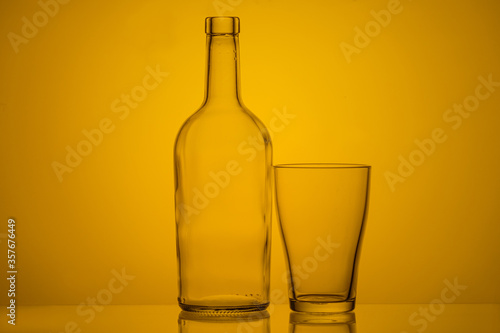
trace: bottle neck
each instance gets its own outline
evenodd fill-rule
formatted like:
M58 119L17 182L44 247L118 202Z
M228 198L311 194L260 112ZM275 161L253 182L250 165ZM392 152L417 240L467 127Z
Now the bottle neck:
M235 103L240 104L239 60L239 41L238 34L225 34L215 35L207 34L207 61L206 78L205 99L204 104L222 103L227 104Z

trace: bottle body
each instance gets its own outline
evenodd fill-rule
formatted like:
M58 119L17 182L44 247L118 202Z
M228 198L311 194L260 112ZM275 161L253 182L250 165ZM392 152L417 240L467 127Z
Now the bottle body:
M178 134L174 148L177 243L179 282L179 304L184 310L195 311L228 310L248 311L265 309L269 302L269 281L271 202L272 152L271 140L265 126L241 102L238 96L237 76L232 88L231 80L225 80L218 88L214 78L229 78L224 73L231 72L232 65L225 64L216 69L215 64L224 60L236 62L235 75L237 74L237 40L234 35L209 36L209 70L207 86L212 81L213 91L208 90L203 106L185 122ZM236 52L231 55L232 44ZM236 91L236 96L228 91Z

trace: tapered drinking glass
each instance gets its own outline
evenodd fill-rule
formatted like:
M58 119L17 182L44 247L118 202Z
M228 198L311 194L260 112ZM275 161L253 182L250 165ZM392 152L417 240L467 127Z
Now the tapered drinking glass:
M277 211L287 262L290 306L293 311L316 312L346 312L354 309L357 291L358 266L368 207L370 171L371 167L367 165L349 164L317 164L283 164L275 166L276 197Z

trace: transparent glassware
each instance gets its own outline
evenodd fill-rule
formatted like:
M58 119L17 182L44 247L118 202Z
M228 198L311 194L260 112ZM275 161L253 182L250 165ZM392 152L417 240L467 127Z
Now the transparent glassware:
M177 136L174 149L175 191L179 292L178 303L183 310L196 311L230 310L235 311L255 311L265 309L269 303L270 250L272 183L272 148L269 134L263 123L241 102L239 72L239 19L235 17L210 17L206 19L207 51L206 90L203 104L182 126Z
M276 200L278 218L283 240L288 269L289 295L291 309L295 311L312 312L346 312L354 309L357 290L358 265L368 207L370 170L370 166L351 164L283 164L275 166Z
M270 333L270 314L266 311L242 312L227 313L212 315L208 315L204 313L183 311L179 315L178 323L179 333L240 333L244 332L259 333Z
M295 312L291 312L289 319L289 332L292 333L356 333L356 318L354 312L340 313L330 314L332 313L317 313Z

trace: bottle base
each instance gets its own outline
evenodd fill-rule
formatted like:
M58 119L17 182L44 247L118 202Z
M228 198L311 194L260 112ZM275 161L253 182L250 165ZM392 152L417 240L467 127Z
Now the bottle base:
M301 300L296 300L290 299L290 306L291 310L299 312L324 313L342 313L346 312L353 311L355 307L355 300L339 301L333 301L323 300L319 301Z
M196 312L211 313L225 315L233 313L260 311L266 310L270 303L266 303L251 305L240 305L236 306L216 305L197 305L187 304L180 302L179 303L180 308L185 311Z

